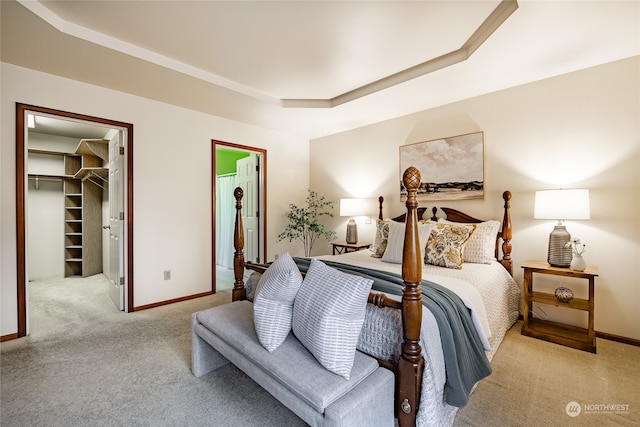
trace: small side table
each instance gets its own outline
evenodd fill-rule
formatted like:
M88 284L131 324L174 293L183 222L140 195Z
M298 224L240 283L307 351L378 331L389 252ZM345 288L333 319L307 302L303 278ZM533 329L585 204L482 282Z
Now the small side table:
M368 249L371 245L371 243L361 243L351 244L344 242L332 242L333 251L333 255L337 255L346 253L351 252L360 251L358 250Z
M524 306L522 334L571 347L591 352L596 354L596 340L594 326L594 294L595 278L599 274L596 266L588 266L584 272L573 271L569 268L552 267L546 261L527 261L521 266L524 270L524 280L523 284L524 292ZM557 299L554 294L533 291L533 281L534 273L582 279L587 279L589 288L589 299L574 298L568 302L562 302ZM588 324L587 329L532 317L533 302L542 303L572 309L588 311Z

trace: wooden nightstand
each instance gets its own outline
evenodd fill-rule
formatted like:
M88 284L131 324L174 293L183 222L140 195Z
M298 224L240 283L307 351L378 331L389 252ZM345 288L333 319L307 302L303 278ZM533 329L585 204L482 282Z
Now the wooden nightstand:
M599 274L596 266L588 266L584 272L574 271L568 268L551 267L546 261L527 261L521 266L524 270L524 308L522 334L560 344L591 352L596 354L596 340L594 326L594 292L595 278ZM589 299L574 298L568 302L562 302L557 299L554 294L533 291L533 273L554 275L588 280L589 292ZM588 311L588 325L587 329L550 321L538 319L532 317L533 302L548 304L560 307Z
M332 242L333 251L333 255L337 255L342 254L349 252L353 252L369 248L371 245L371 243L361 243L351 244L344 242Z

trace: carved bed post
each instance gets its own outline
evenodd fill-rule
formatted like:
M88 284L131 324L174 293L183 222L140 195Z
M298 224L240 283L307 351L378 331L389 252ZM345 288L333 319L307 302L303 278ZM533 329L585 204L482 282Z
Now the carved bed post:
M378 200L379 204L379 213L378 218L379 220L383 220L383 206L384 198L383 196L379 196Z
M416 168L410 167L403 173L403 182L408 192L406 204L407 210L404 245L403 250L402 275L404 283L402 303L403 335L402 353L398 364L398 391L397 395L398 415L398 422L400 427L415 426L419 400L424 361L421 354L421 348L419 344L422 313L422 300L421 291L419 287L422 279L422 262L418 230L417 199L417 190L421 181L420 173Z
M234 279L235 277L234 286L232 292L232 301L241 300L246 299L246 292L243 279L244 271L244 255L243 251L244 245L244 238L242 216L242 202L243 192L242 188L238 187L234 191L234 196L236 200L236 210L234 234Z
M512 196L511 192L507 190L503 194L503 200L505 201L504 208L504 214L502 228L502 241L503 239L502 248L503 256L501 262L503 265L511 275L513 274L511 257L512 247L511 241L512 237L512 226L510 214L510 200Z

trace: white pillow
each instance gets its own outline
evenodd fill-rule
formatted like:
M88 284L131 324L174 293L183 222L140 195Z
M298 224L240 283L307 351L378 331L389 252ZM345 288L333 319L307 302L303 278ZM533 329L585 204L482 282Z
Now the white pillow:
M285 253L273 262L260 278L257 287L254 302L254 323L257 335L261 345L270 352L274 351L284 341L291 330L294 301L303 279L297 266L289 254Z
M493 261L496 261L495 254L495 248L497 235L501 225L500 221L492 220L476 223L476 229L466 244L464 250L464 262L473 263L480 263L489 264ZM462 224L453 222L440 218L438 222L450 224Z
M311 259L311 263L295 300L293 311L293 332L298 339L326 369L339 375L348 380L353 366L357 342L364 322L367 301L373 280L345 273L331 267L316 259Z
M400 264L402 263L405 229L405 223L391 221L389 224L389 236L387 242L387 247L381 260L384 262ZM426 242L427 243L432 224L427 222L418 222L418 229L419 239L421 254L420 253L421 259L424 259Z

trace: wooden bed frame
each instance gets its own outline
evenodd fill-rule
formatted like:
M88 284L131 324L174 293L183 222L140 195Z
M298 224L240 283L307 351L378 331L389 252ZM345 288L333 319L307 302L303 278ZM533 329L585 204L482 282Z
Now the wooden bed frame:
M392 220L406 222L403 252L402 273L404 284L401 301L393 300L380 293L371 292L367 301L379 307L389 307L400 309L402 313L403 335L402 352L397 366L385 361L380 361L381 365L390 369L396 373L396 410L399 427L415 426L418 407L424 362L421 355L420 340L422 312L422 298L419 286L422 280L422 263L418 227L418 223L428 208L418 208L417 193L421 180L419 170L410 166L403 174L403 182L408 194L406 205L407 212ZM236 202L236 214L234 232L234 287L232 293L232 301L247 299L243 280L245 268L262 273L267 269L268 265L245 262L243 250L244 240L241 210L243 192L241 188L235 188L234 195ZM512 228L510 213L510 205L511 193L506 190L503 194L504 206L504 214L501 229L496 240L495 256L512 275L511 246ZM478 223L482 221L454 209L442 208L449 221L467 223ZM379 197L379 218L383 220L382 209L383 197ZM432 208L432 220L436 220L437 207ZM499 257L501 249L503 256Z

